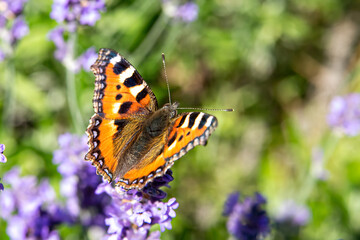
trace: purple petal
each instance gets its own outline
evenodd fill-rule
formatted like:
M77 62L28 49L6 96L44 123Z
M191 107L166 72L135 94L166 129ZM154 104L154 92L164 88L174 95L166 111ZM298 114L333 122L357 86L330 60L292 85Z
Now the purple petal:
M50 17L55 20L59 23L61 23L66 19L69 12L69 7L65 4L65 0L64 3L59 3L61 2L55 3L52 6L52 10L50 14Z
M84 9L80 17L80 21L79 19L80 24L85 25L94 26L98 19L99 21L100 17L100 13L97 10L88 8Z
M185 22L192 22L196 20L198 16L198 12L199 10L198 5L192 2L188 2L178 7L177 12L177 14L176 14L178 18Z
M16 18L14 21L11 31L12 35L15 40L18 40L22 38L29 33L29 28L23 19L19 18Z
M235 192L231 194L230 194L227 199L225 203L224 208L223 215L228 216L233 210L235 206L239 199L240 194L239 192Z
M6 57L5 53L0 49L0 62L4 61L4 60ZM0 27L1 29L1 25Z
M78 64L82 66L82 68L86 71L90 71L90 66L95 63L96 60L98 55L96 52L94 47L91 47L85 51L78 59Z

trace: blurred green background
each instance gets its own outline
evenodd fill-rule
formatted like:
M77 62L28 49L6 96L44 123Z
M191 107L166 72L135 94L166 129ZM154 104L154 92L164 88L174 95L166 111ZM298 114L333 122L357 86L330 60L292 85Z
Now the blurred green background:
M172 221L173 229L162 233L162 239L225 239L229 237L226 227L226 218L222 216L223 205L228 194L236 190L248 196L258 191L268 199L266 208L271 218L275 218L284 201L290 199L309 208L311 215L308 223L290 236L273 226L269 239L360 239L360 156L357 150L360 143L359 137L344 137L332 132L326 124L327 105L333 96L359 91L360 71L360 2L348 0L220 0L196 1L199 7L198 19L190 23L176 21L165 14L161 0L123 1L108 0L101 18L94 27L79 27L76 51L80 54L89 47L110 48L118 51L134 65L154 92L161 106L169 101L162 68L161 53L165 53L172 100L180 103L182 107L234 108L235 112L209 112L218 118L219 126L210 138L206 147L198 147L176 162L172 169L175 179L167 191L169 197L176 197L180 205L176 212L178 216ZM0 124L0 142L6 145L7 164L0 164L0 177L13 166L20 166L24 175L31 174L40 177L50 177L53 186L57 185L60 177L52 163L52 152L58 148L57 137L66 132L84 134L90 117L93 113L92 98L94 87L93 73L81 71L75 76L76 94L82 121L72 122L70 114L71 106L67 103L66 70L53 56L55 46L47 37L48 32L58 24L50 18L52 0L29 0L23 13L31 31L17 45L13 58L0 63L0 111L2 115L11 102L10 120ZM328 176L324 181L317 178L312 155L318 148L324 152L323 160ZM9 85L15 90L10 100L6 98Z

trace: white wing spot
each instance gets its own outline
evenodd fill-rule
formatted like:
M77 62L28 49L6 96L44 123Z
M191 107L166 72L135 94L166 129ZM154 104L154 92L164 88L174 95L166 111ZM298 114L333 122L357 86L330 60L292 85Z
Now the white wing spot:
M168 150L170 150L176 146L177 140L173 142L168 148Z
M112 112L114 113L118 113L119 109L120 109L121 103L117 102L113 103L112 104Z
M185 121L183 123L180 127L183 128L187 128L189 124L189 119L190 115L189 113L186 117Z
M196 129L199 125L202 118L204 114L204 113L201 112L197 117L195 120L193 127L192 125L192 130Z
M144 89L145 88L144 84L140 84L142 85L138 85L130 88L130 91L132 95L136 97L138 93Z
M135 69L131 66L128 68L119 75L120 82L123 83L124 83L124 81L132 76L135 71Z
M213 119L213 118L211 115L207 120L206 124L204 125L207 127L209 127L210 126Z
M111 59L110 58L110 63L114 65L118 62L122 61L121 60L121 56L119 55L117 55L117 56Z

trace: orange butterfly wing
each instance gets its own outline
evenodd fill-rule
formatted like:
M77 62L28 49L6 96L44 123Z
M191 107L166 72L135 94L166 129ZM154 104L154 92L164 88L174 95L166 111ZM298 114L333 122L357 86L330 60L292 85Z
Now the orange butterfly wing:
M91 68L95 76L95 87L93 99L93 105L95 113L90 120L87 130L89 150L84 159L91 161L97 168L97 172L103 176L106 180L111 181L115 178L114 174L118 164L118 158L125 147L125 145L132 141L133 137L137 132L135 131L122 134L121 132L127 124L131 123L136 124L131 119L137 115L141 119L141 115L146 116L158 108L155 96L141 76L133 66L124 58L115 51L108 49L100 49L98 57L95 63ZM120 146L116 146L116 141L113 140L121 137L121 142Z
M158 108L156 99L153 93L141 76L137 71L128 61L115 51L108 49L100 49L98 58L95 63L91 68L95 76L95 88L93 100L93 105L95 112L99 114L99 116L110 119L120 119L127 118L132 115L148 113L150 111L154 111Z
M175 118L172 123L167 136L164 142L164 150L155 160L145 166L140 164L129 171L123 176L123 178L116 184L126 189L136 188L140 189L144 187L147 183L151 181L156 177L164 175L168 168L169 168L173 165L174 161L180 158L190 150L199 144L206 145L206 141L217 126L217 120L214 116L200 112L187 112L189 113L184 113Z

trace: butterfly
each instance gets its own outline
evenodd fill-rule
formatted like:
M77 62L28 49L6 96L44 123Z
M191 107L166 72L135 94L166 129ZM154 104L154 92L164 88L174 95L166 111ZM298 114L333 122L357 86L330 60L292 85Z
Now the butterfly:
M206 145L207 140L218 124L216 117L202 112L188 112L177 114L178 103L166 104L159 109L156 97L150 88L138 72L127 60L114 50L108 49L100 49L97 60L91 67L95 77L95 87L93 99L93 106L95 113L91 118L87 130L89 150L84 159L90 161L97 169L97 174L102 175L104 179L110 182L116 182L114 186L119 186L125 189L141 189L155 178L164 175L174 162L197 145Z

